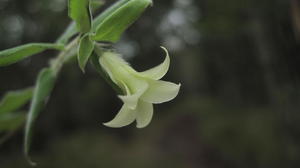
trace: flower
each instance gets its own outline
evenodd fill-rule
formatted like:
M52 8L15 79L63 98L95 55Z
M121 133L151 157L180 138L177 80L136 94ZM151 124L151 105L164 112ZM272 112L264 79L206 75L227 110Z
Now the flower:
M100 64L103 69L109 77L122 91L124 95L119 95L119 97L124 103L122 107L114 119L104 124L106 126L116 128L122 127L130 124L136 120L137 124L137 128L142 128L147 126L150 122L152 118L153 114L153 104L157 104L169 101L175 98L178 94L181 85L173 83L160 80L167 72L169 68L170 62L168 51L162 47L166 53L166 56L164 62L157 66L146 71L142 72L137 72L124 60L117 53L109 52L104 53L99 59Z

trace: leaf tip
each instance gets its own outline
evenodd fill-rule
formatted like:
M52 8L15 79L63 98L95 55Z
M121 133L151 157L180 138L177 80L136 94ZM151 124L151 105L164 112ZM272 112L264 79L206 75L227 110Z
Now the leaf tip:
M78 51L78 58L77 56L78 60L78 65L82 72L85 73L85 68L87 61L83 60L80 54L79 53L81 52Z
M85 73L85 65L79 64L80 70L81 68L82 73Z
M30 166L35 167L37 166L37 163L33 161L32 160L28 154L24 154L26 155L26 159Z

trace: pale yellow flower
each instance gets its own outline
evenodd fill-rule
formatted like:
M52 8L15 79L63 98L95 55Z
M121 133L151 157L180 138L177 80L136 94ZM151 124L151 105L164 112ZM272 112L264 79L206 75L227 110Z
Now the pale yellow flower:
M112 52L107 52L102 55L99 59L100 64L105 72L107 73L110 78L122 91L124 95L119 95L119 97L124 103L122 107L118 113L112 121L103 124L109 127L114 127L116 128L125 126L130 124L136 120L138 128L142 128L148 125L152 119L153 113L153 104L157 104L169 101L175 98L178 93L180 88L180 84L177 84L160 80L167 72L169 68L170 62L169 54L166 49L162 47L166 53L166 57L163 63L155 67L143 72L138 72L133 69L130 65L117 54Z

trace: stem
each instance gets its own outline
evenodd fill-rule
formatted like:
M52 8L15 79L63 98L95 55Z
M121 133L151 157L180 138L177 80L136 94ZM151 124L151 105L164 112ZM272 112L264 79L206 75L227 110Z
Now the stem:
M69 43L65 48L57 57L50 61L50 65L51 69L55 72L56 75L58 73L65 62L74 56L76 56L76 54L73 54L72 51L78 42L79 37L78 39L78 37L76 38Z

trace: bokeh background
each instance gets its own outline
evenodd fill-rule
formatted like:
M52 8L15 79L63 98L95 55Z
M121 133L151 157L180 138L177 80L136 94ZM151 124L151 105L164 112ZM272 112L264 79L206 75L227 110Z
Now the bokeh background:
M110 86L89 66L83 75L75 62L65 66L60 75L59 79L46 107L41 114L35 128L32 151L33 158L41 168L84 168L88 167L131 168L280 168L300 168L300 59L299 55L300 31L300 1L293 0L154 0L154 5L124 35L116 47L137 70L145 70L162 62L164 53L158 46L164 46L169 49L172 61L170 70L164 79L182 84L181 92L174 101L155 106L155 114L152 122L146 129L138 129L133 125L119 129L106 128L101 123L111 120L122 104ZM0 50L31 42L53 42L64 30L71 20L67 17L66 0L0 0ZM7 91L33 86L38 71L48 64L49 59L55 56L56 52L48 51L11 66L0 68L0 97ZM21 129L6 142L0 146L0 168L24 168L29 167L23 156L22 147L23 133ZM113 4L114 0L106 0L106 5Z

